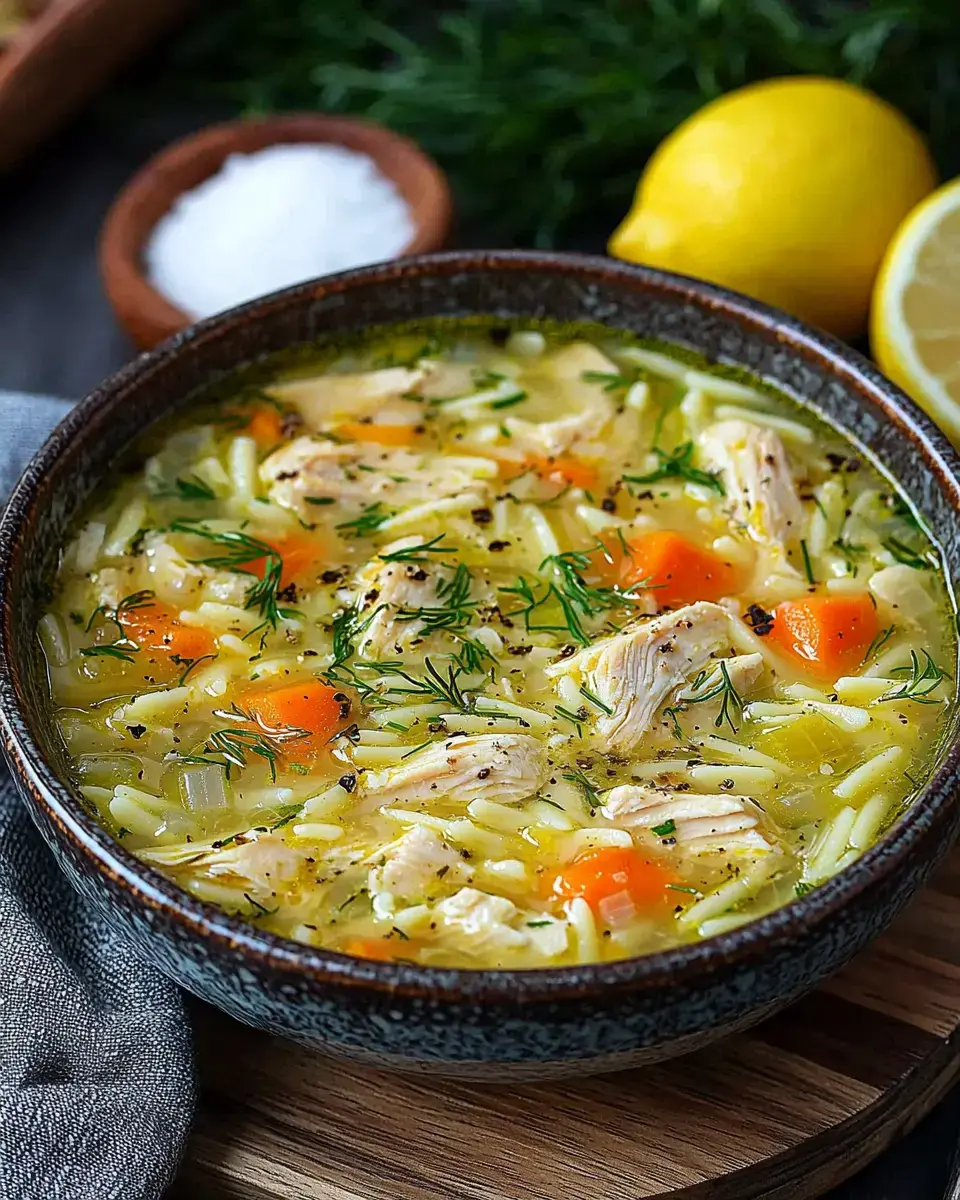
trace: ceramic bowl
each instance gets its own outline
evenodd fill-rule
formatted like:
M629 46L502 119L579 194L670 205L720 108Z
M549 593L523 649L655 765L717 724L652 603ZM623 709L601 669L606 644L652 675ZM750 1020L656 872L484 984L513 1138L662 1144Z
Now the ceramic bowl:
M251 154L272 145L295 143L336 144L370 156L384 176L391 180L408 204L416 232L402 254L411 255L440 249L446 243L452 220L452 199L444 172L414 142L375 123L354 118L314 113L292 113L215 125L175 142L146 163L119 193L104 222L99 248L100 270L107 294L118 320L139 349L148 349L192 323L192 318L155 288L146 273L142 256L154 227L182 195L217 173L230 154Z
M960 571L960 460L926 416L855 352L769 308L704 283L599 258L506 252L438 254L346 273L273 295L189 329L111 378L74 409L25 470L0 522L0 715L5 751L34 820L77 889L158 969L239 1019L337 1054L423 1071L510 1077L607 1070L635 1065L685 1051L756 1021L797 997L848 960L889 924L942 858L960 823L957 793L960 715L955 711L928 783L905 817L866 854L820 888L751 924L701 943L614 963L532 971L467 971L363 960L282 940L192 898L132 856L89 816L67 779L64 751L50 719L36 627L70 523L134 438L153 420L189 407L196 388L272 351L382 324L444 316L492 314L506 322L534 317L594 321L695 349L712 359L747 368L852 435L863 453L897 478L938 536L952 581Z

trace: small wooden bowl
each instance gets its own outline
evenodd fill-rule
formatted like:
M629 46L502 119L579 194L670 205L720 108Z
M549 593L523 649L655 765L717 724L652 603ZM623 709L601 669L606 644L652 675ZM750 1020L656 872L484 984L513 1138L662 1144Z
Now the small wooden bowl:
M107 215L101 233L99 259L105 289L119 321L139 349L147 349L194 322L192 318L165 298L147 278L142 255L154 226L180 196L217 173L229 154L255 152L279 143L335 143L368 155L395 185L410 207L417 233L403 251L403 256L442 248L449 233L452 219L452 200L445 174L414 142L370 121L318 114L289 114L266 118L245 120L212 126L175 143L150 160L121 191Z

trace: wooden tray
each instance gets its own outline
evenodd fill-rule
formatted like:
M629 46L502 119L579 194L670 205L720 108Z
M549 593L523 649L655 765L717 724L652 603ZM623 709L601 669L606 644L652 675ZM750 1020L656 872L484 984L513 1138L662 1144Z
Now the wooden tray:
M0 47L0 170L9 167L89 98L120 67L186 12L191 0L47 0L32 6L40 11Z
M779 1016L700 1053L644 1070L585 1080L505 1088L408 1077L347 1065L242 1027L206 1008L197 1017L197 1039L204 1100L176 1196L215 1200L631 1200L653 1197L679 1200L807 1200L853 1174L914 1125L960 1076L960 850L884 938L837 977Z

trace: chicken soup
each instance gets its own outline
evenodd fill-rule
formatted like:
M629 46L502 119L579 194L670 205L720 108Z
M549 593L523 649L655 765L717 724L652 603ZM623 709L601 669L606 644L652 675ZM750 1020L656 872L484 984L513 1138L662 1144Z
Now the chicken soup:
M725 932L816 887L865 852L924 783L955 688L953 615L936 546L906 500L851 444L806 411L736 375L593 329L553 331L440 324L431 335L402 333L243 375L150 436L130 469L97 495L63 554L51 606L40 622L55 715L84 803L131 852L193 895L296 941L368 958L475 968L545 967L635 956Z

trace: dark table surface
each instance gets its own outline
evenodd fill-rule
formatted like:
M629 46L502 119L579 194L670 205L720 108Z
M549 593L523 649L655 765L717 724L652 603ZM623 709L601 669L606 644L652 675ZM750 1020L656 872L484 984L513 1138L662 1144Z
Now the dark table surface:
M85 117L45 147L0 185L0 387L78 398L133 355L132 348L116 324L99 282L96 259L98 230L112 198L126 179L161 145L203 123L195 114L165 113L155 119L124 120L94 115ZM832 1192L826 1200L942 1200L952 1148L960 1133L960 1087L912 1133L851 1182ZM601 244L587 238L575 249L598 250Z

